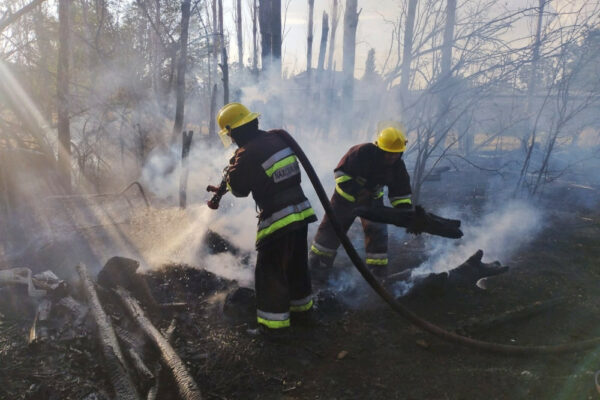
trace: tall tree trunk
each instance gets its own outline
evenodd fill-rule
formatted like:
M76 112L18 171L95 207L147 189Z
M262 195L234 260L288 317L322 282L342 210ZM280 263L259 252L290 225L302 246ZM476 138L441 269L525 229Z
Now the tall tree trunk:
M335 49L335 43L337 27L339 18L338 13L339 6L338 4L338 0L333 0L332 6L331 31L329 43L329 50L327 64L327 69L332 71L333 67L333 57Z
M152 50L151 48L152 56L152 87L158 103L162 107L163 105L160 87L160 77L161 55L161 40L158 33L155 29L151 29L151 36ZM160 25L160 0L155 0L154 14L154 25L158 28Z
M180 51L177 69L176 107L175 119L173 131L173 140L177 140L183 126L185 98L185 78L187 58L187 52L188 32L190 13L190 0L183 0L181 7L182 17L181 24L180 47Z
M70 12L70 4L71 0L59 0L58 4L59 26L59 48L57 72L58 128L58 168L62 183L67 193L71 193L71 155L70 146L71 140L69 114L69 72L70 24L69 20Z
M533 97L537 83L537 79L538 75L537 72L540 55L541 39L541 34L543 19L544 7L547 0L539 0L538 14L537 16L535 40L532 49L531 70L528 83L527 100L527 113L530 114L533 108Z
M215 124L217 109L216 111L217 91L217 85L216 82L213 86L211 94L210 112L209 131L209 135L212 139L212 137L216 137L216 122Z
M343 86L342 84L343 112L345 115L344 121L347 129L351 129L352 125L351 117L352 117L353 102L354 82L355 56L356 44L356 31L360 12L357 12L357 0L347 0L344 18L343 56Z
M537 68L540 56L541 40L541 34L545 4L547 0L539 0L536 28L536 33L532 49L531 70L529 77L528 85L526 111L527 125L525 134L521 144L526 153L516 188L516 190L520 189L524 182L525 177L529 168L532 154L536 139L536 128L534 120L532 117L533 109L533 102L535 90L537 82Z
M252 48L253 52L252 61L253 59L252 69L255 74L258 70L258 44L257 40L258 10L258 0L253 0L252 17Z
M238 57L238 61L240 69L243 69L244 64L243 55L243 41L242 18L242 9L241 0L236 0L236 21L237 35Z
M310 79L310 74L312 63L312 58L313 36L313 31L314 9L314 0L308 0L309 11L308 20L307 46L307 63L306 65L308 78Z
M261 51L262 69L265 70L269 69L272 63L272 32L270 23L271 5L273 0L259 0L259 20L261 40Z
M215 79L212 81L217 82L218 78L218 67L220 52L220 44L221 38L219 35L218 13L217 8L217 0L212 0L211 7L212 12L213 38L212 44L213 44L212 51L213 49L212 56L213 54L212 60L213 68L212 68L214 75Z
M281 62L282 46L282 40L281 7L281 0L272 0L272 6L270 15L271 19L272 43L272 48L273 64L274 72L278 78L281 76L282 68Z
M326 49L328 37L329 30L328 19L328 15L324 10L322 20L322 28L320 44L318 60L318 64L317 67L318 71L323 71L324 67Z
M450 128L449 124L450 118L450 112L452 100L452 53L454 42L454 33L456 9L457 0L447 0L446 9L446 20L443 39L442 48L441 70L438 79L440 85L438 103L438 112L440 120L440 125L437 130L435 135L437 143L442 143L446 138Z
M219 35L221 38L221 60L220 67L222 71L223 90L224 100L224 105L229 103L229 81L228 60L227 51L225 45L224 35L223 12L223 5L222 0L218 0L218 7L219 29Z
M452 50L454 42L454 33L456 9L457 0L447 0L446 15L446 21L444 33L442 49L441 72L441 79L449 79L451 72Z
M416 17L417 0L409 0L408 11L405 23L402 64L400 88L401 101L403 101L407 94L410 81L410 76L412 57L412 50L414 31L415 15Z

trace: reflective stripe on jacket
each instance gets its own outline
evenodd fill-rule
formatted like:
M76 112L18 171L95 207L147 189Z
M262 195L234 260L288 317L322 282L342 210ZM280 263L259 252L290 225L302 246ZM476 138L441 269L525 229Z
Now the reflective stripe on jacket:
M390 201L394 207L403 207L411 204L410 198L411 194L410 178L403 160L399 158L393 165L385 165L384 160L384 152L372 143L364 143L350 148L348 152L344 155L335 169L336 191L340 196L352 203L366 199L377 199L383 196L383 186L387 186Z
M250 135L250 139L236 151L228 169L228 184L233 194L238 197L245 197L251 193L260 211L256 243L257 247L284 233L298 228L316 220L316 216L300 186L301 180L299 163L296 156L279 135L277 130L267 132L259 130L254 134Z

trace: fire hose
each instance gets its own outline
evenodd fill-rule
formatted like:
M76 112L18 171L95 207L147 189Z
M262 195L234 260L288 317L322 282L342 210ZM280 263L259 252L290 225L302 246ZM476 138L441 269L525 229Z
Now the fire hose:
M592 348L600 345L600 337L582 341L553 345L511 345L488 342L457 334L447 330L420 317L399 302L377 279L366 266L341 226L332 208L327 195L313 167L302 149L292 136L284 131L279 133L288 146L292 149L302 165L331 223L334 230L351 261L374 291L396 312L415 326L441 339L473 348L490 352L511 355L553 354L577 351ZM215 196L208 205L213 208L216 200L216 208L221 197L226 191L226 183L221 183L219 191L216 187L210 187L206 189L215 192Z

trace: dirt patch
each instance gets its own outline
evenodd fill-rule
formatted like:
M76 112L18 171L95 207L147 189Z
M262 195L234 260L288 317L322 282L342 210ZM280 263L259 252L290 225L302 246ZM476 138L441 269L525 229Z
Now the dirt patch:
M168 309L150 316L159 328L166 329L172 319L177 321L172 343L207 399L321 399L390 398L417 399L492 398L496 399L597 398L593 375L600 368L599 349L557 356L511 357L483 353L441 341L412 327L388 308L363 284L348 286L341 292L319 288L316 304L321 326L310 328L295 327L288 342L272 342L254 334L254 318L246 312L230 318L221 312L227 295L238 289L237 282L220 278L205 270L182 265L169 265L145 275L153 295L159 303L185 302L185 308ZM546 344L570 342L600 335L599 297L596 286L600 276L600 220L597 215L581 214L571 215L554 214L543 236L527 245L511 260L509 273L494 278L486 292L475 287L448 290L435 296L404 299L405 304L420 315L449 329L458 329L480 339L509 344ZM92 333L66 341L50 341L31 347L26 340L32 316L3 315L0 324L0 399L109 399L111 391L103 370L99 351ZM469 331L475 321L483 321L521 306L560 298L555 305L524 318L518 318ZM403 262L394 265L397 270L418 264L423 257L417 240L394 245L394 258L404 251ZM117 307L107 306L116 324L124 323ZM175 399L175 389L164 387L159 399Z

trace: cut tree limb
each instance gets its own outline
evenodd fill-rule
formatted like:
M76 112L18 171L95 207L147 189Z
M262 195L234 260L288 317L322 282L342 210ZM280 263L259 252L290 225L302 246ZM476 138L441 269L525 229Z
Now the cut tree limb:
M100 343L105 361L106 371L115 391L116 398L126 400L139 400L140 398L128 373L122 352L121 351L111 322L109 318L102 308L96 291L94 285L89 276L85 265L81 264L76 267L82 282L82 286L90 308L91 313L97 325L98 331L98 339Z
M148 337L154 342L160 353L163 362L172 374L177 385L179 393L182 399L187 400L198 400L202 398L200 390L198 386L185 367L183 362L169 343L156 327L151 322L146 316L136 299L131 296L127 291L122 288L118 287L115 291L118 295L124 307Z

